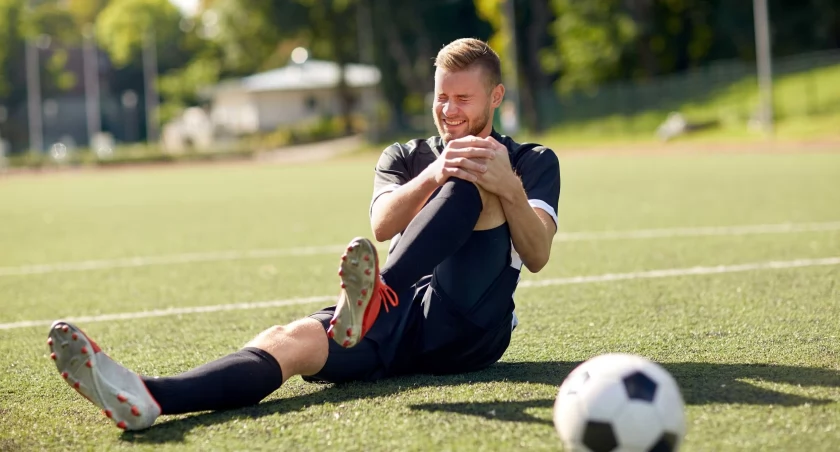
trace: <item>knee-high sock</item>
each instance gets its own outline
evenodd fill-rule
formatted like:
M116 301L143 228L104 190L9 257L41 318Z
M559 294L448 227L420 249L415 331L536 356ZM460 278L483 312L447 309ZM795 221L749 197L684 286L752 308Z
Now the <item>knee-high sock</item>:
M258 403L281 386L283 377L279 364L269 353L257 348L247 347L236 352L176 376L156 378L152 377L141 377L153 397L159 404L163 414L178 414L200 411L234 409L253 405Z
M469 238L477 222L483 207L478 189L473 183L455 178L450 178L441 188L439 192L418 214L409 224L381 271L384 281L399 294L418 282L423 276L431 274L435 267L457 251Z

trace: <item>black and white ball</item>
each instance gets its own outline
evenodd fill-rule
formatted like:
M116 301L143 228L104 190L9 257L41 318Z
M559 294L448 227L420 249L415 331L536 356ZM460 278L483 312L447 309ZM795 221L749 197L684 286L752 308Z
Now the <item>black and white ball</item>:
M554 424L567 451L610 452L673 452L678 450L686 434L684 403L679 387L673 377L660 365L636 355L614 353L597 356L581 364L570 373L561 385L554 406Z

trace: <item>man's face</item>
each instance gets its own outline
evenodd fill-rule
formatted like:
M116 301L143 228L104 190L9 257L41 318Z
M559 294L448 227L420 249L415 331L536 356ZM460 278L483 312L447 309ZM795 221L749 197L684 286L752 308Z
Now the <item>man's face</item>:
M435 75L435 100L433 108L433 115L438 132L445 142L471 135L483 137L488 136L492 128L492 111L500 104L504 89L502 84L490 89L485 75L482 68L476 67L467 70L452 72L437 68Z

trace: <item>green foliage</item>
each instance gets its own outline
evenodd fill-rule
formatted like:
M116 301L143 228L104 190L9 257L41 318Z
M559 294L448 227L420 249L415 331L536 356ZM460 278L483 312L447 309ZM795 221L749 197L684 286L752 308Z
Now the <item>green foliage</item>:
M154 33L159 56L170 55L173 46L177 48L181 35L179 28L181 18L180 13L168 0L112 0L97 18L96 27L96 34L99 44L108 52L115 64L119 67L123 67L138 59L147 33Z
M618 0L595 0L584 2L569 0L552 0L552 6L557 18L550 28L556 40L556 51L551 53L544 53L544 64L548 70L556 70L563 73L558 87L564 92L580 88L588 88L608 79L618 71L620 59L625 49L634 39L637 31L634 22L622 9L622 2Z
M197 102L197 90L215 83L219 80L221 67L218 60L208 57L206 58L196 58L189 62L186 67L173 70L159 78L159 92L166 101L161 106L160 116L163 122L169 121L179 114L184 108Z
M65 70L68 58L68 53L66 49L59 49L53 52L46 64L47 70L51 75L57 88L64 91L72 89L76 84L77 81L74 73Z
M75 0L62 3L62 7L64 7L74 19L78 27L82 27L86 25L95 23L97 17L102 10L106 7L110 0Z
M61 5L54 2L49 2L40 4L29 11L24 17L22 28L25 37L36 37L43 34L50 36L50 39L64 45L70 45L79 43L81 39L81 34L78 29L76 22L72 15L64 8Z
M328 115L324 115L315 120L301 123L290 127L282 126L269 133L252 136L247 140L252 147L258 150L271 150L292 145L305 144L342 137L346 135L344 118ZM366 127L365 118L358 115L351 115L352 126L354 130L362 130Z
M211 14L215 16L218 24L211 39L220 47L224 67L231 72L244 73L267 69L263 64L277 49L283 40L296 38L308 27L308 10L297 1L286 0L250 2L245 4L237 0L216 0L212 2Z
M23 0L0 0L0 97L7 95L12 88L11 79L9 72L11 68L11 60L15 50L15 47L21 45L21 32L19 26Z

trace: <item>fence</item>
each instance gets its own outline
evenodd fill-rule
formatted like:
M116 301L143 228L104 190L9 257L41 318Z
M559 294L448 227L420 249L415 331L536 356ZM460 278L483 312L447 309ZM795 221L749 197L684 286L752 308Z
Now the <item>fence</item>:
M649 133L673 111L685 113L694 121L734 121L745 123L755 115L758 97L755 64L741 61L720 61L707 66L642 82L626 81L601 85L588 92L576 92L565 97L549 89L538 97L537 107L541 124L545 128L583 123L597 119L601 120L611 128L630 133L637 132ZM774 112L776 118L840 112L840 50L834 50L775 59L773 64L774 84Z

